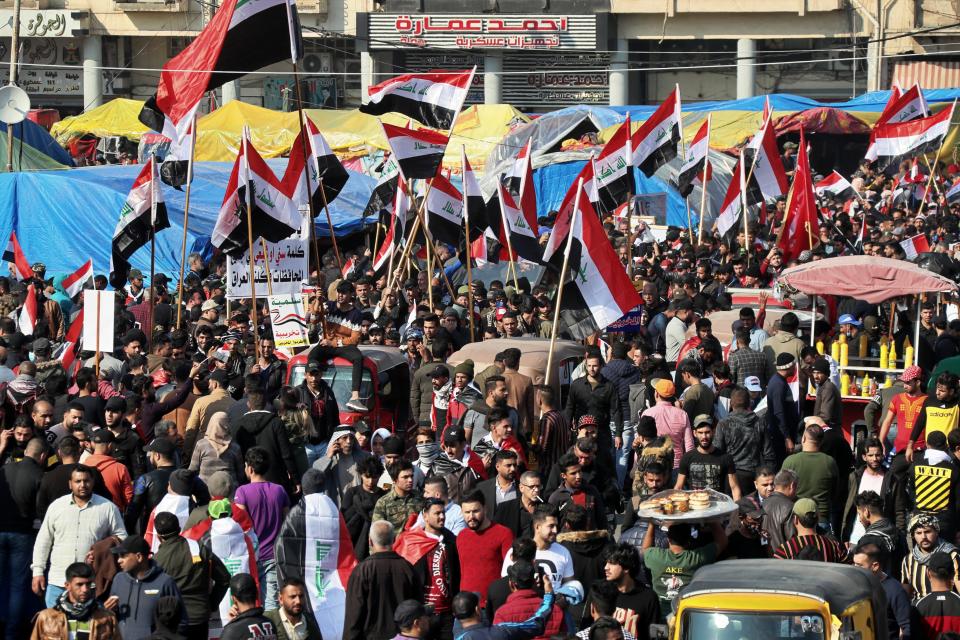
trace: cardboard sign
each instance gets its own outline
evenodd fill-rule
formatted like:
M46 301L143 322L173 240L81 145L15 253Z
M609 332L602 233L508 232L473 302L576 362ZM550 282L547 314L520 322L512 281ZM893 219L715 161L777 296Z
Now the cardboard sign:
M96 351L99 344L99 352L113 353L114 348L114 312L115 292L111 291L83 290L83 303L84 315L82 339L85 350Z
M281 348L290 348L309 345L307 318L302 296L298 293L291 295L275 295L268 298L272 329L276 347Z

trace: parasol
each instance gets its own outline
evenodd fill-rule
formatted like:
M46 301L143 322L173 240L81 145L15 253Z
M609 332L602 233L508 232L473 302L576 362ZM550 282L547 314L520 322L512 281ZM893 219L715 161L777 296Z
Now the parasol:
M875 304L897 297L927 292L950 292L957 289L957 285L949 279L905 261L871 256L845 256L820 260L789 268L782 272L777 281L779 286L812 295L830 295L845 296Z

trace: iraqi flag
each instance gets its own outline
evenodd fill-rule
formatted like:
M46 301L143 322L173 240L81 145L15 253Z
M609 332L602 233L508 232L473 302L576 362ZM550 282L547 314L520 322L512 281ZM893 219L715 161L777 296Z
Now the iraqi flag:
M783 253L783 258L785 262L797 259L802 251L813 249L819 238L818 208L810 169L805 136L801 129L796 169L793 184L788 196L783 229L776 243Z
M949 204L954 204L960 201L960 181L958 181L949 188L944 196Z
M19 281L28 280L34 277L32 269L22 250L15 234L15 232L11 232L6 249L3 254L3 260L14 265L13 275L15 279Z
M753 143L745 149L745 154L751 167L751 171L748 175L748 180L765 198L773 200L782 196L789 191L789 182L781 160L773 125L772 120L768 117L761 130L755 137ZM761 200L754 200L748 197L750 205Z
M516 204L513 198L502 185L498 184L498 195L502 225L500 231L500 241L502 245L508 252L512 249L512 260L524 259L533 262L541 262L542 252L538 240L535 216L535 211L529 212L521 210Z
M594 177L594 167L592 162L587 162L573 182L564 197L558 210L551 233L549 235L543 251L543 261L551 263L559 270L562 264L563 251L569 231L573 213L576 204L578 191L581 186L592 206L596 208L599 199L598 190Z
M630 138L631 125L628 113L625 120L604 146L601 152L594 162L594 172L599 198L599 209L605 213L611 212L627 200L634 189L634 179L631 161Z
M143 534L145 540L150 546L152 552L156 553L160 545L160 539L155 530L155 518L158 513L167 512L171 513L176 516L182 531L190 514L190 496L167 492L161 499L154 508L149 515L145 530Z
M18 330L24 335L33 335L37 323L38 309L36 290L34 284L32 283L28 285L25 299L18 316Z
M433 178L426 202L426 227L431 238L452 246L458 246L463 235L463 209L464 203L463 196L449 180L441 175L437 175Z
M285 59L298 60L302 54L301 31L294 0L224 0L209 23L186 48L164 65L155 95L146 102L139 116L140 122L175 141L183 140L193 116L204 94L246 74Z
M565 251L569 251L568 272L562 275L566 282L563 287L559 313L561 323L575 340L584 339L619 319L642 302L618 258L582 186L577 195L568 242Z
M170 226L161 190L157 164L155 157L151 156L136 179L122 209L112 240L111 267L110 283L116 288L122 288L126 283L130 257L150 240L151 233L165 229Z
M912 260L922 253L930 252L930 246L925 234L918 234L900 242L900 245L903 249L907 260Z
M400 75L368 88L369 101L360 107L359 111L372 115L381 115L392 112L400 113L435 129L449 130L463 105L474 76L475 69L456 72L438 72Z
M194 112L186 130L180 139L171 139L169 150L160 167L160 180L178 190L183 186L189 183L192 178L192 169L191 164L194 156L196 132L196 112Z
M851 183L846 180L841 174L834 170L827 176L814 185L814 191L818 197L829 196L838 200L845 201L856 196L856 192Z
M369 198L366 206L361 216L362 220L368 217L379 217L384 212L388 212L393 204L397 191L400 178L399 166L392 155L384 161L378 181Z
M517 201L521 209L534 230L537 230L536 220L537 202L532 169L532 136L528 141L526 146L527 150L523 162L520 174L520 183Z
M487 229L488 225L486 213L486 204L475 173L465 153L465 148L462 148L461 159L463 171L462 180L465 226L471 231L471 236L480 235Z
M932 116L899 123L890 123L874 128L874 144L869 148L865 158L872 162L876 162L877 170L891 175L899 170L901 162L926 153L937 151L943 143L945 137L948 133L956 102Z
M92 283L94 276L94 272L92 259L88 259L80 268L63 279L61 285L70 298L75 298L83 289L87 288L86 285Z
M902 92L896 85L891 92L891 95L880 116L874 124L870 134L867 156L873 155L877 128L883 125L906 122L927 116L930 112L919 85L915 84L908 91Z
M412 205L404 180L398 176L396 186L394 190L394 199L392 209L389 213L390 219L382 244L374 259L373 266L374 271L378 271L389 262L394 253L399 251L404 239L407 214Z
M270 242L277 242L294 234L301 226L301 216L295 202L287 196L280 182L250 142L248 133L245 129L239 152L230 175L224 199L211 238L211 243L232 258L239 258L248 248L248 206L250 211L252 237L254 241L261 237Z
M673 160L678 154L678 146L682 138L682 126L680 93L678 84L674 91L658 108L631 136L632 165L639 168L648 177L653 175L659 167Z
M394 126L386 123L382 123L385 135L402 174L406 180L421 179L430 179L436 175L443 159L449 137L439 132L426 129L416 130Z
M60 362L63 369L67 372L68 378L72 379L75 373L72 367L79 362L76 357L79 350L82 335L83 323L83 309L81 308L77 315L71 323L65 337L64 342L53 352L52 357Z
M292 577L302 580L307 586L310 607L319 626L323 638L340 638L345 636L343 631L346 603L346 591L350 575L357 563L348 528L342 515L334 502L326 494L315 493L304 496L299 504L292 509L284 522L276 541L275 550L279 583Z
M743 209L745 182L745 161L742 156L738 161L734 171L735 179L731 179L726 192L716 224L718 233L721 238L736 226Z
M704 180L705 168L708 174L706 179L709 179L708 159L710 132L710 117L700 127L687 149L686 160L679 172L677 186L681 196L686 197L692 192L694 185Z
M304 126L308 133L306 146L303 142L303 127L293 143L287 167L282 182L283 188L298 207L308 205L308 182L314 215L318 215L324 210L324 206L336 199L347 182L349 175L327 143L324 137L312 121L304 114L305 121ZM310 160L304 162L304 147ZM305 177L305 166L309 166L309 174Z
M505 185L510 193L515 194L519 194L522 180L524 175L526 163L532 151L532 136L520 150L514 161L509 167L506 173L502 176L501 180Z

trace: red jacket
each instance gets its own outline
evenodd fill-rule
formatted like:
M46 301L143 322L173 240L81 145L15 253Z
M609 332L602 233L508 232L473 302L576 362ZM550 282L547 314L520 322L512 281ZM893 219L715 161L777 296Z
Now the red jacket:
M520 589L510 594L505 602L495 612L493 624L498 624L506 622L522 622L532 617L542 603L543 597L531 589ZM544 634L533 639L536 640L547 640L553 636L563 634L564 622L563 611L554 603L545 626Z

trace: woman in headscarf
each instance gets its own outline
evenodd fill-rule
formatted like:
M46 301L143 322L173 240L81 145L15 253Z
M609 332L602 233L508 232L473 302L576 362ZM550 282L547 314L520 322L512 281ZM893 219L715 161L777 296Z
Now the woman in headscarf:
M217 412L212 415L207 428L205 437L197 441L189 467L190 471L198 471L201 479L206 483L211 475L218 471L226 471L237 485L245 478L243 456L239 445L232 440L229 431L229 420L226 412Z
M294 452L295 461L300 477L311 467L315 461L324 455L325 451L318 444L319 436L309 410L300 401L299 395L290 387L284 387L280 392L276 402L278 413Z

